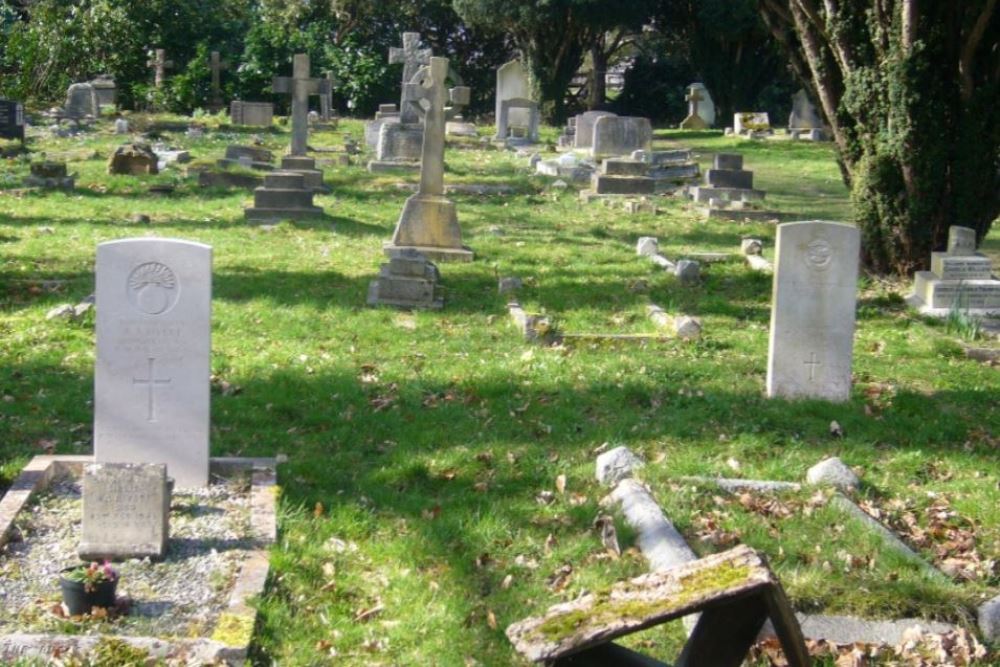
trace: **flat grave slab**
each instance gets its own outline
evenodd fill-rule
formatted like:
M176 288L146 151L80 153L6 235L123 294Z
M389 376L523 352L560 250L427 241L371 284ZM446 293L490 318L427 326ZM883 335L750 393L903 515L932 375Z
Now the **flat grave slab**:
M276 538L276 461L272 459L211 459L213 483L205 487L175 490L171 506L171 538L162 562L134 558L115 565L121 575L118 588L119 608L106 620L66 618L60 610L58 580L59 570L79 562L76 550L81 530L81 480L84 466L94 462L91 456L39 456L31 460L0 501L0 570L3 574L4 604L0 611L0 663L20 658L83 655L94 648L102 637L109 636L150 652L150 657L189 660L196 664L244 664L257 613L248 602L263 591L268 572L267 550ZM80 635L65 632L68 625L77 626Z

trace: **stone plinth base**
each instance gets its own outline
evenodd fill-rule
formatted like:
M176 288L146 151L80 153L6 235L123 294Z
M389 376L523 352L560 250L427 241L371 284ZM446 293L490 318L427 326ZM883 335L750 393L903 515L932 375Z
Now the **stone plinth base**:
M691 197L696 201L702 203L706 203L709 199L714 198L734 200L761 200L765 198L765 191L753 189L733 188L701 186L697 186L690 189Z
M398 172L402 171L409 172L418 172L420 169L420 162L403 162L379 160L373 160L368 162L367 166L367 170L371 173Z
M474 258L474 252L469 248L464 246L459 248L438 247L428 246L405 246L397 245L391 242L387 242L383 246L384 255L391 257L403 251L410 250L414 250L432 260L442 262L471 262Z
M946 316L953 310L965 314L982 316L1000 314L1000 280L943 280L931 271L920 271L915 274L914 291L907 299L907 303L923 314L940 317Z
M386 253L392 256L393 250L414 249L430 259L440 261L471 261L474 253L462 244L461 230L459 226L454 203L443 196L415 194L407 199L402 212L391 242L385 246Z

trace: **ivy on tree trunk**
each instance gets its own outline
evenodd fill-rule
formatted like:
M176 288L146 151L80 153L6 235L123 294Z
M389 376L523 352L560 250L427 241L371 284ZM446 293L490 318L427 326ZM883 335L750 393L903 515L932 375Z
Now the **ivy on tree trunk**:
M790 55L792 68L814 93L831 128L845 182L850 187L855 220L862 234L862 260L871 272L906 274L928 265L931 251L944 246L949 225L973 227L982 240L1000 211L1000 126L995 115L1000 98L1000 15L998 0L757 0L766 24Z

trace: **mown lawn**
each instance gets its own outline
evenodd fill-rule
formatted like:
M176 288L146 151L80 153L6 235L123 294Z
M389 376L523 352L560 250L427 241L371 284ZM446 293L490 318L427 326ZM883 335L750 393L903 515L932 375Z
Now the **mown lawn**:
M591 525L604 492L592 478L595 449L625 443L650 461L643 473L666 511L700 554L724 549L738 540L764 550L799 609L874 616L917 615L969 624L975 604L1000 592L999 383L996 369L965 359L953 334L908 312L901 299L908 282L862 280L851 401L842 405L764 400L771 279L735 262L703 266L703 284L687 289L633 253L638 236L657 235L662 252L673 260L693 251L737 252L742 235L760 236L773 248L773 224L704 223L691 203L665 198L656 216L579 203L573 190L555 191L511 152L449 149L447 182L511 183L518 193L504 196L453 195L475 263L440 267L448 302L443 312L407 313L365 307L365 296L407 193L394 185L417 176L370 175L359 166L325 168L333 193L316 197L328 219L267 229L243 224L249 192L199 188L172 169L154 178L107 176L104 163L117 138L105 123L98 133L34 144L35 151L97 153L99 157L72 161L79 188L67 194L16 190L26 162L0 162L0 472L5 486L29 457L47 450L82 454L91 450L93 321L45 320L48 309L92 293L95 244L115 238L151 235L197 240L214 246L212 454L289 456L281 470L280 534L258 634L258 659L289 665L518 665L502 629L515 620L646 569L626 526L618 524L626 555L611 560ZM926 557L972 562L970 580L944 584L929 580L811 492L780 498L768 508L681 481L685 475L709 475L802 481L808 466L832 454L863 471L862 497L934 533ZM802 142L746 142L711 133L657 132L657 146L691 146L705 167L716 150L740 151L772 207L797 219L848 219L849 201L829 146ZM563 331L581 333L655 332L643 310L648 301L703 318L706 333L699 342L583 344L554 348L528 346L511 325L495 281L506 274L524 277L523 304L550 315ZM168 143L190 148L196 159L220 158L227 143L248 141L248 133L210 133L204 140L169 134ZM683 637L678 626L640 635L638 646L670 660ZM360 139L362 123L348 120L338 132L313 136L313 145L338 146L345 131ZM943 502L948 526L974 541L958 549L939 524ZM549 505L537 500L562 474L567 484ZM262 137L278 153L287 145L287 133L277 130ZM171 195L149 195L150 182L176 182ZM996 260L1000 239L994 231L985 248ZM844 428L843 439L829 436L833 419ZM131 222L134 214L150 215L150 225Z

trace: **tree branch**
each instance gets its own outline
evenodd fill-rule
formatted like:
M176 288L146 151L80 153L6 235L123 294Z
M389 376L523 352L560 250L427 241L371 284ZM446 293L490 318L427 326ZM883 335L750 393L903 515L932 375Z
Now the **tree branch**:
M996 8L997 0L987 0L987 1L972 30L965 41L959 65L959 70L962 82L961 93L964 100L970 99L974 91L974 79L975 55Z

